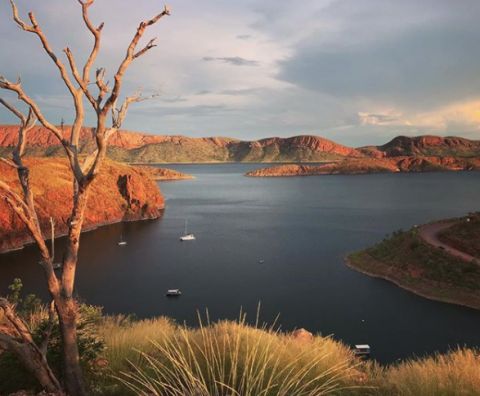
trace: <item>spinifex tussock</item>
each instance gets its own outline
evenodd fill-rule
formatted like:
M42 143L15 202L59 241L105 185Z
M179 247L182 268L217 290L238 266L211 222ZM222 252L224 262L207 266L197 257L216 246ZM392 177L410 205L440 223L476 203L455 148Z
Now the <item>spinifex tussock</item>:
M245 315L241 314L237 322L223 321L203 324L200 317L200 325L198 329L179 328L172 336L162 340L152 341L153 348L148 351L138 352L144 361L130 362L131 370L123 371L117 378L138 395L181 396L189 395L202 396L224 396L228 395L255 396L282 395L286 396L317 395L333 394L355 388L358 371L355 367L359 364L348 349L330 338L315 337L310 340L301 340L290 335L281 333L272 326L258 326L258 319L255 326L246 325Z

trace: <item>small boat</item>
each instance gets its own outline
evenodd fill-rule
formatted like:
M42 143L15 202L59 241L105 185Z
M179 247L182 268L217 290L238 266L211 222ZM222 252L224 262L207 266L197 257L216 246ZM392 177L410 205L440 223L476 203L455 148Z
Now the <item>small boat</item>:
M127 245L127 242L124 240L123 235L122 233L119 243L118 241L118 245L120 246L123 246Z
M52 265L54 270L57 270L62 268L62 263L56 262L58 263L53 263L53 265Z
M180 290L181 289L168 289L166 295L168 297L173 297L180 296L182 294Z
M194 234L192 233L189 234L187 231L187 220L185 220L185 226L184 233L180 238L181 241L189 241L194 240L196 239Z
M370 355L371 351L371 349L369 345L367 344L356 344L354 348L354 354L357 356L364 356L366 357Z

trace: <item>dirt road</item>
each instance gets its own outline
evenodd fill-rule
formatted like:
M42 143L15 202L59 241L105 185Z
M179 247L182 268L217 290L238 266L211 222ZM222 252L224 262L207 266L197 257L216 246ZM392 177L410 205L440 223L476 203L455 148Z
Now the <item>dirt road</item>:
M428 224L424 225L419 228L419 234L422 239L426 242L435 247L443 249L446 252L465 261L471 262L473 260L479 261L475 257L467 253L461 251L453 247L442 242L438 238L438 234L456 223L454 220L449 222L441 222Z

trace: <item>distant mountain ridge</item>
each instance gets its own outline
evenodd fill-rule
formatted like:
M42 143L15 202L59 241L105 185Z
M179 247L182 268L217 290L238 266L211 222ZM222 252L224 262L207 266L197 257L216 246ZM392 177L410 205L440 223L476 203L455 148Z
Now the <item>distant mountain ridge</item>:
M195 138L183 136L154 135L128 131L120 131L112 135L109 142L109 157L118 161L142 163L165 163L178 162L182 163L237 162L317 162L347 158L385 158L405 156L454 157L468 158L473 157L480 157L480 141L456 137L423 136L415 137L398 136L384 145L355 148L349 147L319 136L303 135L286 138L273 137L252 141L243 141L231 138L220 137ZM63 151L57 139L43 127L38 126L29 131L27 152L31 155L38 156L63 156ZM11 125L0 126L0 155L7 155L16 143L18 127ZM80 151L90 151L93 147L92 128L84 128L81 134ZM65 127L65 139L69 137L70 129Z
M366 146L358 149L367 156L380 157L421 156L456 157L468 158L480 156L480 141L467 139L460 137L444 137L432 135L424 135L415 137L399 136L396 137L386 144L379 146Z

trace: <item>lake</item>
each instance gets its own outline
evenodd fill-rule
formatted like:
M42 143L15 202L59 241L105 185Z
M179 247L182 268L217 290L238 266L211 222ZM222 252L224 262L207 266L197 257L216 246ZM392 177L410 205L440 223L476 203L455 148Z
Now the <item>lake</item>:
M480 346L480 313L471 309L427 300L407 292L385 281L371 278L348 268L343 261L347 253L364 248L380 240L393 231L437 219L462 215L480 209L480 172L303 177L291 178L250 178L242 176L245 172L263 166L258 164L221 164L217 165L171 165L167 167L195 175L195 180L160 183L166 199L166 210L160 220L111 225L82 235L77 285L78 296L89 303L103 306L106 313L134 313L139 317L166 315L191 325L197 324L197 310L204 312L208 308L210 319L237 318L242 308L253 322L260 301L260 319L272 323L278 314L277 324L285 330L303 327L315 333L333 336L349 344L370 343L375 359L384 362L446 350L457 345ZM46 294L36 249L31 246L20 251L0 255L0 292L4 293L14 277L22 277L26 291ZM180 242L179 237L183 232L185 219L197 239L192 242ZM168 288L181 288L183 296L171 300L163 296ZM119 247L117 243L123 233L127 246Z

